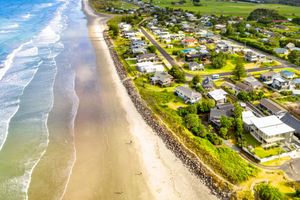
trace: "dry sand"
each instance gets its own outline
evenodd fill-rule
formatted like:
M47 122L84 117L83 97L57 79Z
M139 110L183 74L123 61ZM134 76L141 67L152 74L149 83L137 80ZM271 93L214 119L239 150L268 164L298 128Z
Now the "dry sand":
M83 84L76 89L80 102L75 124L75 131L76 161L63 199L77 200L100 199L106 200L115 199L126 199L130 200L139 199L157 199L162 200L173 199L217 199L206 186L205 186L193 175L189 171L177 157L169 150L166 147L162 141L150 128L143 120L135 108L129 97L118 76L114 66L107 47L103 39L102 31L106 28L106 21L108 18L95 14L93 10L89 7L87 0L83 0L83 9L87 15L89 32L96 55L98 70L98 76L99 80ZM85 70L77 71L79 82L81 74L90 74ZM95 91L90 90L94 87L98 89ZM98 87L93 84L98 83ZM132 145L129 141L133 141ZM142 171L142 175L138 174Z

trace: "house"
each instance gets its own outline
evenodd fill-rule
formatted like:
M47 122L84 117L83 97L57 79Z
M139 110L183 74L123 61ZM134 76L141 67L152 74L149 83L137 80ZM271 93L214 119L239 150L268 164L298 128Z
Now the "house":
M202 29L200 30L199 30L194 34L201 35L206 35L207 33L207 31Z
M216 24L215 26L216 30L221 30L225 28L226 26L227 25Z
M261 83L255 78L251 76L249 77L244 78L244 84L245 84L253 88L254 89L261 89L263 88L263 84Z
M295 47L295 44L293 43L288 43L285 47L285 48L290 50Z
M211 36L213 37L209 37L207 40L207 44L208 43L218 44L221 43L221 39L219 37Z
M204 71L205 70L203 65L196 62L189 62L188 65L190 70L193 71Z
M294 47L289 50L291 51L296 50L300 51L300 48L296 47ZM299 33L300 35L300 32ZM299 57L298 58L299 60Z
M246 24L245 27L247 29L251 28L251 25L250 24Z
M252 123L251 119L252 120L253 119L257 119L257 118L253 113L252 111L243 111L242 114L243 125L245 129L250 131L250 126Z
M243 49L240 51L244 54L248 54L249 53L253 51L250 49Z
M204 38L199 38L199 40L198 40L200 44L206 44L207 42L208 41Z
M266 58L266 56L262 54L257 54L251 51L249 52L246 54L245 53L244 59L245 61L250 62L256 62L261 60L262 59Z
M187 102L192 104L197 102L202 99L202 97L201 93L194 91L187 87L183 86L180 86L175 88L175 92L179 97L183 99Z
M280 74L274 71L268 71L270 72L262 73L260 74L260 78L262 81L266 81L273 80L275 78L280 78Z
M212 78L208 76L208 77L205 78L202 82L202 86L204 89L204 90L208 91L212 91L213 89L213 85L214 87Z
M150 53L148 54L141 54L137 56L136 61L137 63L142 62L154 62L158 61L158 58L157 58L155 53Z
M145 41L143 40L141 41L132 41L130 45L131 49L133 47L147 47L147 45Z
M197 49L206 50L208 48L204 45L198 45L200 46L196 47Z
M241 91L246 91L248 93L254 89L252 87L240 82L239 82L235 84L235 86L237 93Z
M207 53L203 54L186 54L185 57L185 61L188 62L192 62L195 60L193 59L204 60L209 59L211 58L211 54Z
M283 25L275 25L274 27L278 29L285 30L289 30L289 28Z
M183 30L188 33L194 33L195 31L195 29L191 27L184 27Z
M292 90L292 96L297 97L300 95L300 90Z
M171 39L176 40L183 40L181 39L185 38L185 34L171 34Z
M252 118L249 123L250 134L258 141L264 146L265 145L269 145L267 146L274 144L278 142L285 143L285 142L290 143L291 143L294 131L296 130L289 126L288 126L275 116L268 116L266 117L256 118Z
M208 93L208 97L214 99L216 104L218 104L225 103L227 99L227 95L226 97L227 93L223 90L221 89L217 89L217 90L212 91Z
M289 23L289 20L274 20L276 24L277 23Z
M280 71L281 76L284 78L293 79L295 75L295 73L289 71L283 70L285 71Z
M140 62L142 63L137 63L137 67L138 71L145 73L161 72L165 71L164 70L164 67L161 65L155 65L151 62Z
M259 100L258 99L259 105L258 105L262 110L266 111L265 110L272 115L278 116L282 116L287 113L287 110L286 110L271 100L269 99L264 99L266 98Z
M231 104L226 103L224 104L220 104L216 107L218 108L212 108L210 111L209 122L210 122L216 126L221 127L222 125L220 120L222 115L224 115L228 118L233 117L234 115L234 106Z
M170 75L166 72L155 72L154 76L150 78L151 80L150 84L154 84L152 85L158 84L162 86L167 86L173 83L174 83L174 77Z
M277 54L282 55L287 55L288 54L288 50L283 48L278 48L280 49L273 49Z
M181 40L181 44L182 43L184 47L188 47L197 45L198 44L198 40L196 39L191 38L189 39L185 39Z
M130 37L129 40L132 41L140 41L142 39L139 37Z
M223 82L221 86L224 87L226 86L227 87L230 89L236 88L235 87L232 83L226 82L224 82L224 84Z
M281 78L274 78L273 80L272 87L278 90L288 90L290 87L289 81L285 79Z
M171 35L165 34L167 35L161 35L159 36L161 40L164 40L171 39Z
M295 85L296 84L300 84L300 79L298 78L299 79L294 79L290 81Z
M141 53L146 54L147 53L147 49L146 49L142 47L138 47L136 48L131 48L132 53L135 55L138 53Z
M191 54L195 54L199 52L195 49L193 48L187 48L189 49L182 50L182 53Z

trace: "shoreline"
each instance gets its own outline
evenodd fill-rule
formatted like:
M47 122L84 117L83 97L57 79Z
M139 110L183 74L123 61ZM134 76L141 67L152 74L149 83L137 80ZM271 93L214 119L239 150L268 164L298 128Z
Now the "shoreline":
M89 6L87 0L83 0L83 5L82 9L88 21L89 35L97 59L98 73L100 84L104 81L102 71L108 70L110 74L104 77L108 79L115 81L108 86L111 93L115 93L118 96L112 101L120 110L117 111L119 119L112 119L113 123L126 126L116 132L104 133L103 137L91 138L75 134L75 144L77 155L77 159L75 164L63 199L100 199L179 199L183 198L194 199L217 199L217 196L211 194L211 191L208 186L217 190L218 188L211 182L212 178L206 176L204 170L190 157L185 155L185 151L164 129L159 123L153 120L151 111L147 110L141 99L135 89L131 81L121 82L127 75L124 67L119 60L111 53L115 50L108 49L109 44L104 31L107 27L106 22L111 16L97 13ZM100 154L89 161L88 169L84 168L86 156L88 151ZM101 162L99 155L105 154L105 159L109 162L117 162L117 165L111 165L111 169L106 167ZM93 189L98 191L91 194L93 190L89 187L96 187L98 183L100 188ZM133 140L132 145L123 145L127 142ZM135 172L142 172L142 175L136 176ZM98 144L94 149L86 149ZM115 191L119 191L124 190L124 194ZM100 170L95 173L92 172L96 169ZM93 41L91 38L98 38ZM99 138L99 142L94 140ZM114 157L119 157L116 161ZM95 169L90 167L95 165ZM127 126L128 131L124 130ZM97 147L103 144L103 147ZM118 170L122 171L121 175Z

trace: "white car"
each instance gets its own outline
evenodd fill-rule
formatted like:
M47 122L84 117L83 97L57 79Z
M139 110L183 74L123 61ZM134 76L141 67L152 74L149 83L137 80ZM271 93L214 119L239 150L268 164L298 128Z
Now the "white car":
M300 149L300 148L297 144L293 143L291 143L296 149L298 152Z

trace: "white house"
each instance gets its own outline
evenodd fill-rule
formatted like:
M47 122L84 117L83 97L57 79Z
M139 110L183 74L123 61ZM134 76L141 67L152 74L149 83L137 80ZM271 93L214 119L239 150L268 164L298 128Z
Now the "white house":
M189 62L188 65L190 70L193 71L204 71L204 66L203 65L196 62Z
M151 62L144 62L140 63L137 63L137 68L140 72L147 73L158 72L162 72L164 71L164 67L161 65L155 65Z
M225 91L221 89L217 89L217 90L212 91L208 93L208 97L214 99L216 103L217 104L221 103L225 103L227 99L227 92L225 92Z
M264 145L270 145L278 142L282 142L282 143L286 142L291 143L294 131L296 130L289 126L288 126L275 116L270 116L258 118L254 118L254 117L247 122L248 123L251 135L258 141Z
M202 99L202 97L201 93L194 91L187 87L183 86L180 86L175 88L175 92L179 97L192 104L197 102Z

